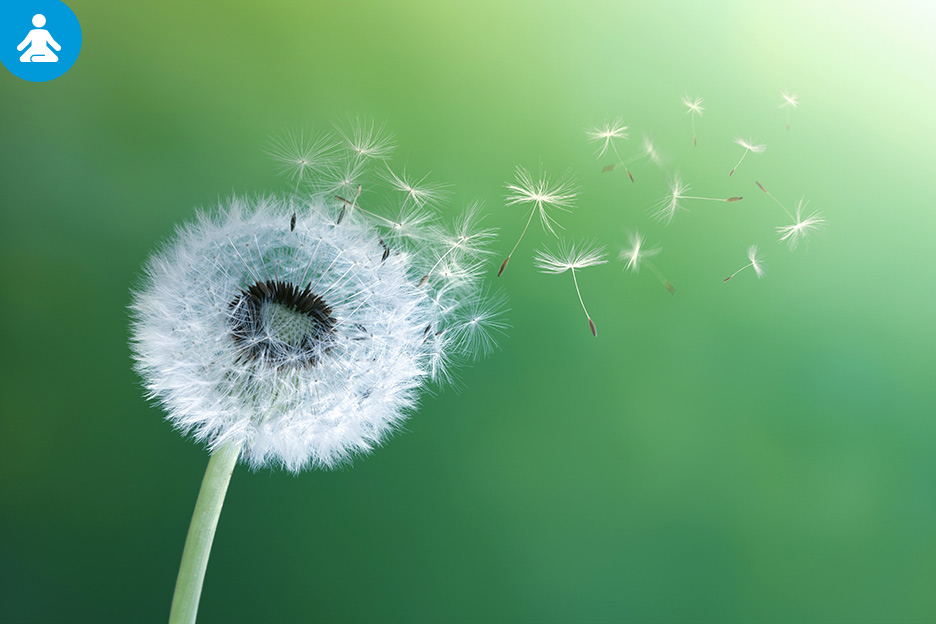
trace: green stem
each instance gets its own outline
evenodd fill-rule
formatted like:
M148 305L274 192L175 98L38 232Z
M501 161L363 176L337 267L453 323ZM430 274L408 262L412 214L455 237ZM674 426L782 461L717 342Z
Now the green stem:
M186 540L172 603L169 623L174 624L191 624L195 622L203 582L213 539L231 475L241 450L241 444L224 444L211 455L201 487Z

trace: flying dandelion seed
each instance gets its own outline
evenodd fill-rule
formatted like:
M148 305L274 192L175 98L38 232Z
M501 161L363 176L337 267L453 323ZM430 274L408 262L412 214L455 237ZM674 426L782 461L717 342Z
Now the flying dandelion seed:
M726 282L729 281L739 273L749 267L753 268L758 279L763 278L765 271L763 262L758 255L757 245L751 245L748 250L747 255L749 263L740 268L722 281Z
M798 96L784 91L781 92L782 102L778 107L781 108L786 109L786 130L789 131L791 127L790 121L791 111L794 109L798 108Z
M797 203L794 213L794 224L787 226L778 227L777 230L780 235L780 242L786 242L791 250L795 249L800 241L805 241L810 233L823 227L826 222L821 212L816 211L804 216L808 202L804 199L800 199Z
M618 155L618 162L606 166L602 169L602 173L613 172L618 165L625 170L631 182L635 181L634 177L628 166L640 160L646 160L660 166L662 163L662 158L652 138L644 134L641 150L626 160L622 160L615 150L615 154Z
M724 202L736 202L742 200L742 196L735 196L724 199L694 196L690 196L686 194L691 190L691 186L682 180L677 172L668 186L670 192L651 208L651 216L656 220L670 224L677 212L684 209L681 202L685 200L698 200Z
M572 182L567 179L561 179L555 182L549 180L544 172L538 178L534 178L530 171L518 165L515 174L516 180L514 184L510 184L506 186L510 193L506 199L506 206L518 204L529 204L531 208L530 214L522 231L511 251L503 261L497 273L498 277L502 275L511 257L523 238L535 214L539 214L543 228L556 237L555 227L560 227L550 212L554 210L570 211L572 204L578 193Z
M436 261L429 269L420 281L419 286L425 285L429 280L431 276L444 262L448 262L448 271L456 270L463 261L474 261L492 252L487 247L494 237L496 230L491 228L483 228L479 226L483 218L481 214L481 204L476 202L469 205L455 223L453 231L440 233L443 246Z
M814 211L804 216L809 202L802 198L798 201L793 213L757 180L756 185L776 203L782 208L789 218L793 221L793 225L777 227L777 231L780 235L780 241L787 243L790 250L795 249L801 241L805 241L810 233L823 227L826 222L821 212Z
M616 164L620 164L626 171L632 182L634 181L633 177L620 155L614 142L615 138L624 140L628 139L629 135L627 131L628 127L623 124L623 118L619 117L612 122L607 122L600 126L586 131L587 138L592 141L601 141L598 152L599 157L603 156L610 148L619 162L604 168L604 172L613 170Z
M691 126L693 137L693 145L697 147L696 133L694 123L695 116L701 117L705 109L702 107L703 99L699 97L692 99L691 100L687 94L682 97L682 102L687 108L687 113L690 117L691 121Z
M671 294L675 294L675 288L650 259L659 254L663 249L659 247L651 248L647 247L645 237L641 235L639 231L635 230L634 232L628 234L631 247L623 249L620 253L619 258L625 262L624 270L632 272L636 274L639 273L641 266L645 265L661 282L666 290Z
M311 132L299 131L271 139L267 153L278 163L281 172L296 180L292 201L297 199L299 187L303 180L309 181L308 176L312 174L325 175L332 167L335 160L335 151L337 144L331 137L325 134L316 134ZM295 208L290 217L290 226L291 230L295 228L296 213Z
M593 336L597 337L597 329L585 306L577 280L576 270L605 263L604 247L598 247L593 243L584 245L580 250L573 244L567 244L561 239L556 253L545 250L538 250L535 255L535 264L542 273L560 274L567 271L571 271L576 292L582 308L588 321L590 330Z
M434 182L426 182L427 174L418 180L407 176L405 168L399 176L388 167L383 175L383 179L389 184L391 188L403 194L403 200L398 211L401 216L408 206L413 205L422 208L428 205L436 205L445 195L446 185Z
M345 147L353 154L352 162L356 163L371 159L386 160L394 150L395 144L391 135L385 131L383 126L377 126L373 120L363 120L359 118L352 122L349 129L337 128Z
M743 153L737 164L730 171L729 176L732 176L735 171L744 159L748 152L756 154L763 153L766 149L766 145L759 145L755 144L750 140L746 140L741 138L737 138L733 141L740 146L745 148Z

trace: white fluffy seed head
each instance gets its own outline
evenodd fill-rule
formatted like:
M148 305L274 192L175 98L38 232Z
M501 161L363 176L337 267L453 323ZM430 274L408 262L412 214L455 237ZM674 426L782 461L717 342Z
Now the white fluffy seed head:
M148 261L143 282L132 298L132 350L149 396L165 406L172 426L213 448L228 442L243 444L242 460L253 466L278 465L290 470L333 467L380 444L416 406L421 388L432 381L444 383L451 379L450 365L491 349L492 333L503 325L469 263L481 253L480 243L458 258L459 266L446 265L429 283L419 284L450 239L428 236L415 243L390 235L394 229L376 213L315 197L298 203L290 197L232 198L179 229L174 238ZM473 236L463 219L461 234Z

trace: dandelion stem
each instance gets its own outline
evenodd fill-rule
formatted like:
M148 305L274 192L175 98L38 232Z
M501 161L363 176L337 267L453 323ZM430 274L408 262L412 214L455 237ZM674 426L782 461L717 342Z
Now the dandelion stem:
M527 230L536 211L536 206L534 206L527 221L523 230L522 231L520 236L511 251L507 256L502 265L498 273L498 277L501 275L506 267L507 263L514 252L519 245Z
M690 196L684 196L680 195L678 199L703 200L725 202L736 201L740 199L731 198L727 199L717 198L713 198Z
M729 174L729 176L732 176L734 172L744 159L749 150L745 148L745 150L738 162L732 169Z
M211 455L198 497L186 540L172 603L169 623L174 624L191 624L195 622L204 577L216 528L232 472L241 450L241 444L224 444Z
M753 262L745 265L733 273L728 277L723 280L725 282L729 281L731 279L739 273L745 269L751 266L753 266Z
M612 142L611 146L621 165L624 169L631 181L631 182L635 182L633 176L626 165L625 161L621 157L615 145ZM627 161L628 163L633 161L636 157L633 157Z
M571 271L574 283L579 300L585 314L588 320L590 329L593 334L593 336L597 337L597 329L586 308L583 299L581 295L579 286L577 282L576 272L574 268L572 268Z
M644 262L646 265L663 284L667 291L671 294L675 294L675 288L655 265L650 260L644 259Z
M792 220L797 221L799 220L786 208L786 206L782 203L765 188L759 181L755 181L756 185L776 203L781 207Z

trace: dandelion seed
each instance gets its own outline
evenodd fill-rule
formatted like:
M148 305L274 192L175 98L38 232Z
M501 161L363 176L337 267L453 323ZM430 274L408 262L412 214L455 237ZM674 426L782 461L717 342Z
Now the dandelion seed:
M805 216L804 215L808 202L804 199L800 199L797 203L794 216L794 224L787 226L778 227L777 230L780 235L780 242L786 242L791 250L795 249L800 241L805 241L810 233L823 227L826 222L821 212L815 211Z
M756 154L763 153L766 149L766 145L760 145L754 144L751 140L747 140L740 138L736 138L733 142L744 148L744 152L736 165L730 171L729 176L731 176L744 159L748 152Z
M389 157L395 147L392 136L386 132L383 126L377 126L373 120L363 120L359 118L353 121L349 130L338 129L345 147L354 155L353 162L358 163L370 159L384 160Z
M758 279L762 279L765 273L763 262L758 255L758 250L756 245L751 245L748 250L747 255L749 263L740 268L722 281L726 282L730 280L743 270L749 267L753 268Z
M690 196L686 194L691 190L691 186L682 180L677 172L668 186L670 192L656 204L651 207L651 215L654 219L669 224L673 219L679 210L684 210L681 202L685 200L698 200L724 202L735 202L740 201L744 198L740 196L735 196L724 199L694 196Z
M475 202L469 205L455 223L453 232L442 233L441 237L445 246L441 251L439 257L420 282L420 287L428 281L434 270L447 259L451 261L460 261L464 259L475 259L490 252L487 246L494 237L496 230L489 228L483 228L479 225L483 219L480 203Z
M623 161L614 142L615 139L628 139L629 135L627 131L627 126L623 124L623 118L619 117L612 122L607 122L602 125L590 130L585 131L587 136L591 141L601 141L598 152L599 157L603 156L610 147L614 153L618 161L627 172L629 177L633 182L633 177ZM603 172L614 170L615 164L604 167Z
M635 181L634 177L628 166L633 163L640 160L647 160L659 166L662 162L662 158L659 153L652 138L644 134L641 150L626 160L622 159L615 148L614 151L618 161L606 166L602 169L602 173L612 172L618 166L624 169L632 183Z
M790 121L791 110L798 108L798 96L794 94L791 94L786 91L781 92L782 102L778 107L786 109L786 130L789 131L791 126Z
M511 251L503 261L498 272L498 277L503 273L511 257L522 240L535 214L539 214L541 223L544 229L556 237L555 227L560 227L550 212L556 210L569 211L577 194L577 190L569 180L564 179L554 182L549 180L544 172L538 178L534 178L530 171L518 165L515 174L516 180L514 184L510 184L506 186L510 192L506 199L506 205L529 204L531 208L530 214L522 231Z
M603 247L596 247L593 243L584 245L580 250L573 244L566 244L560 240L558 249L555 253L545 250L538 250L535 255L535 263L538 269L544 273L560 274L566 271L571 271L576 292L582 308L587 318L592 335L597 337L597 329L585 306L577 280L576 270L605 263Z
M327 135L301 131L288 133L278 138L271 139L270 146L266 153L279 163L281 172L296 180L292 201L295 202L300 185L311 174L322 174L331 169L335 161L334 149L336 143ZM293 219L295 215L295 209L290 221L291 232L294 227Z
M602 125L590 130L586 130L586 134L591 141L602 141L598 151L598 156L603 156L613 144L613 139L622 139L626 140L629 136L627 132L628 126L623 124L623 118L619 117L612 122L606 122Z
M619 258L625 262L624 270L638 274L642 265L646 265L651 271L661 282L666 290L671 294L675 294L675 288L650 259L650 258L659 254L663 249L659 247L651 248L647 247L645 237L641 235L639 231L635 230L634 232L628 234L630 243L630 247L621 251Z
M510 326L502 317L507 312L506 297L502 294L492 294L486 291L483 296L474 300L462 308L461 315L455 334L455 342L460 345L463 351L476 354L487 355L493 352L497 345L499 336L503 335Z
M777 227L781 242L786 242L791 250L795 249L800 241L806 239L810 232L818 230L826 223L821 212L815 211L804 217L804 213L808 204L807 200L800 198L793 213L763 186L760 182L756 180L756 185L776 203L782 208L789 218L793 221L793 225Z
M438 203L443 196L446 185L432 182L426 182L427 175L418 180L408 177L405 170L399 175L395 174L391 169L387 168L384 178L393 189L404 194L404 199L400 208L401 215L409 203L421 208L427 205Z
M702 107L703 99L698 97L691 100L687 94L682 97L682 103L688 108L687 113L690 117L691 121L691 126L693 137L693 145L697 146L696 133L694 125L694 120L696 116L701 117L705 109Z

